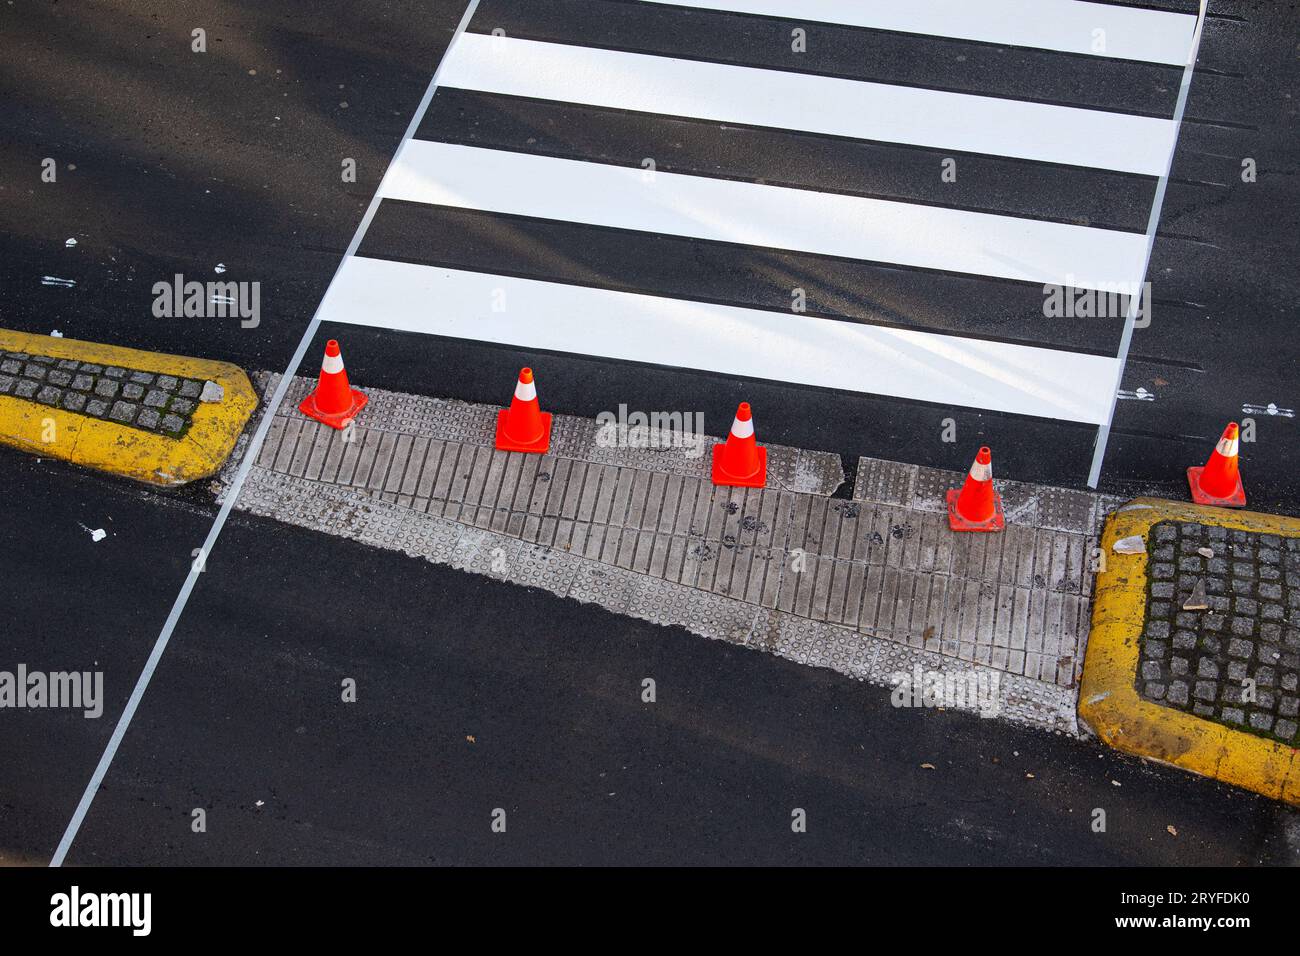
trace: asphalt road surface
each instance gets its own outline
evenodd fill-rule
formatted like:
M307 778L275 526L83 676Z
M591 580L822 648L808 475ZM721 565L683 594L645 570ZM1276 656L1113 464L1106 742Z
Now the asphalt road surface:
M239 515L225 531L66 862L83 864L759 864L1243 864L1295 862L1294 814L1264 798L1080 742L971 715L893 708L886 689L396 554ZM108 702L103 719L43 711L6 717L6 753L23 777L5 776L0 844L6 862L44 862L63 831L187 566L188 551L154 552L160 539L192 540L205 531L208 515L178 502L164 505L121 486L4 457L0 493L32 498L6 549L64 555L61 567L19 565L12 584L23 599L7 608L20 660L50 660L50 667L104 669ZM111 530L94 546L69 517ZM790 830L796 807L807 813L807 833ZM356 681L356 703L342 702L343 680ZM206 811L206 833L191 831L195 808ZM656 702L642 701L642 680L655 680ZM1094 809L1106 810L1106 833L1092 830ZM497 808L506 811L506 833L490 829Z
M1171 135L1183 71L1173 54L1181 26L1116 56L929 32L920 24L802 24L779 2L764 16L615 0L483 1L404 155L417 165L395 177L327 306L318 339L342 337L354 383L500 403L521 364L535 365L547 407L583 416L618 407L696 411L720 434L740 398L754 404L762 440L964 469L973 445L993 443L999 475L1078 486L1085 484L1111 394L1081 386L1118 372L1124 319L1045 318L1042 287L1059 271L1105 279L1135 263L1160 186L1159 135ZM959 715L895 710L877 688L430 565L236 515L227 527L72 850L68 862L1287 862L1289 815L1265 800L1085 745ZM5 139L0 145L0 279L4 326L233 361L251 369L285 367L323 297L466 9L463 3L103 3L92 8L18 2L4 8ZM1245 405L1300 408L1292 327L1296 231L1294 6L1285 4L1211 2L1151 252L1151 325L1135 329L1119 387L1155 396L1117 401L1100 482L1104 491L1182 494L1183 476ZM164 495L0 450L5 565L6 658L104 669L109 704L101 720L27 713L0 726L23 774L0 777L0 855L34 863L51 855L215 512L203 489ZM1296 418L1262 413L1242 464L1254 506L1298 512ZM154 318L152 285L173 277L260 282L260 321ZM741 95L756 69L815 91L839 133L777 125L781 96ZM831 80L879 82L899 141L868 139ZM706 101L615 106L573 98L623 95L646 75L665 94L721 64ZM974 220L1008 239L1016 262L978 261L945 231ZM1097 133L1030 142L1023 122L990 119L1007 102ZM968 122L970 139L927 140L926 117ZM1140 119L1152 138L1116 152L1114 131ZM888 234L851 228L868 209L899 224ZM367 286L356 266L426 277ZM901 343L898 362L848 362ZM925 112L900 108L902 91L932 97ZM790 834L791 808L808 809L809 833ZM502 840L487 827L497 806L511 819ZM514 75L525 54L562 60ZM1108 809L1108 834L1087 827L1093 808ZM208 808L208 833L190 832L193 808ZM639 701L644 676L661 688L656 705ZM357 704L338 700L345 677L358 680ZM956 420L959 442L940 441L944 418ZM717 327L744 330L722 351ZM43 158L57 163L56 182L41 182ZM965 115L970 93L991 113ZM96 545L82 526L111 532Z
M1129 29L1099 17L1112 36L1143 41L1110 57L924 33L934 23L892 23L900 32L621 0L483 1L451 58L404 161L322 316L361 325L339 330L360 382L496 402L520 364L535 364L548 405L584 416L618 406L696 411L721 435L740 397L754 404L761 436L781 443L963 468L974 445L992 443L1000 475L1082 487L1111 404L1125 318L1045 317L1045 284L1123 282L1138 274L1162 172L1159 144L1178 134L1152 251L1150 317L1138 321L1120 379L1119 397L1100 478L1103 490L1182 494L1187 466L1204 460L1227 419L1253 417L1255 442L1242 444L1248 490L1259 507L1295 511L1299 419L1242 408L1300 408L1291 305L1295 300L1294 10L1272 3L1211 3L1182 123L1174 124L1182 65L1118 56L1173 58L1193 16L1101 4L1101 11L1164 18ZM93 16L32 4L5 12L11 23L4 262L9 325L282 368L320 300L464 10L461 4L276 5L132 4ZM220 262L223 280L260 282L261 323L153 317L153 283L176 275L209 280ZM997 238L995 255L962 245L970 228ZM860 102L841 89L845 80L869 80L877 97ZM191 53L190 31L206 24L208 53ZM39 181L43 157L59 162L58 183ZM872 138L877 114L890 118L891 143ZM718 90L695 104L680 87ZM780 109L788 101L821 103L822 110ZM957 442L942 441L946 418L957 423ZM346 159L356 160L356 183L342 181ZM790 49L796 29L805 30L805 52Z

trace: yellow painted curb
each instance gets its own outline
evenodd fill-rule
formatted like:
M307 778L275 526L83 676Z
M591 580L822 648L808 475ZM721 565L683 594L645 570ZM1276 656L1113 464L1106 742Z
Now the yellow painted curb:
M0 329L0 350L29 353L218 383L225 390L221 402L198 402L188 430L181 438L173 438L12 396L0 396L0 443L156 485L177 486L212 475L224 463L257 404L257 396L246 374L233 364Z
M1300 536L1300 519L1139 497L1109 517L1099 546L1107 564L1097 577L1092 622L1080 688L1078 714L1108 745L1123 751L1167 763L1300 806L1300 750L1140 698L1135 685L1139 659L1139 641L1145 622L1148 554L1126 555L1113 552L1114 541L1136 535L1146 539L1152 526L1164 520L1178 520L1290 537Z

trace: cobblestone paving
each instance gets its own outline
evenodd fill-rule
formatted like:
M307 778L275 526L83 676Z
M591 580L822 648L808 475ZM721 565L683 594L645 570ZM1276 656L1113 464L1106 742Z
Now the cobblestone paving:
M108 366L35 354L4 352L0 354L0 395L11 396L172 437L181 437L188 429L204 389L205 382L116 366Z
M1155 524L1149 539L1150 565L1147 619L1143 635L1137 687L1145 699L1295 746L1300 742L1300 539L1182 522ZM1207 605L1204 610L1183 609L1187 603ZM1204 588L1204 601L1199 600L1198 580Z

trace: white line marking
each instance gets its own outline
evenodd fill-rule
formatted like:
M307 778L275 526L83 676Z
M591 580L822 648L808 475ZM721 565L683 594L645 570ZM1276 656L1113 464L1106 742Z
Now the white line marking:
M1117 357L1114 382L1108 393L1112 397L1110 409L1099 428L1088 478L1088 487L1095 489L1098 484L1137 316L1143 296L1131 296ZM1177 140L1176 135L1170 146L1165 168L1158 182L1147 225L1142 270L1138 278L1142 279L1148 271L1161 211L1176 150ZM1208 0L1201 0L1193 39L1182 77L1173 120L1176 128L1181 125L1197 60Z
M1133 288L1141 275L1144 236L1140 234L937 207L696 176L658 172L646 177L642 169L413 139L400 156L382 190L387 198L774 248L1083 288Z
M1114 358L767 311L353 256L344 266L322 305L323 320L706 371L1097 424L1110 408L1106 389L1114 376Z
M1139 61L1183 65L1193 41L1194 18L1189 14L1066 0L817 0L649 0L660 4L778 17L801 22L822 22ZM1099 35L1105 47L1097 49Z
M1175 126L1166 119L716 63L471 33L455 49L442 85L486 92L709 120L1027 159L1157 176L1163 172Z
M1266 405L1259 405L1247 403L1242 405L1242 412L1246 415L1255 415L1260 414L1272 416L1279 416L1289 418L1295 417L1295 411L1292 409L1282 408L1271 402Z
M1140 387L1135 390L1119 390L1117 398L1121 400L1156 401L1156 394L1149 392L1144 387Z
M103 753L50 862L51 868L62 865L121 743L198 579L200 562L195 562L185 580ZM265 410L262 420L252 437L236 474L203 545L202 556L208 561L236 499L261 448L275 413L287 392L291 375L300 365L321 321L322 306L318 306ZM394 159L394 165L418 127L438 86L442 65L441 61L407 128ZM382 179L339 265L331 284L336 281L343 266L355 252L379 205L383 185ZM449 51L463 34L480 0L470 0L449 44ZM383 179L393 170L391 163Z

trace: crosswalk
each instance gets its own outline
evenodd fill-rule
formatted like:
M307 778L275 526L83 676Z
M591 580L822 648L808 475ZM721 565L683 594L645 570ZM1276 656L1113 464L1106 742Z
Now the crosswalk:
M908 0L894 3L877 0L650 0L658 3L747 14L844 24L857 27L938 36L1087 55L1099 55L1183 66L1190 46L1195 22L1174 12L1074 0ZM1098 50L1098 31L1108 42Z
M1173 123L1166 119L823 76L812 75L471 33L464 36L450 53L442 82L460 89L641 112L987 154L1156 175L1163 171L1174 137Z
M484 0L445 56L430 109L383 179L379 206L356 255L344 262L321 307L322 320L709 372L1102 427L1109 424L1127 345L1124 314L1071 321L1044 315L1045 286L1097 291L1136 289L1145 276L1156 203L1178 136L1175 100L1195 46L1197 18L1189 4L1163 3L1170 9L1068 0ZM705 275L690 265L706 255L717 267ZM446 232L477 237L460 246Z

